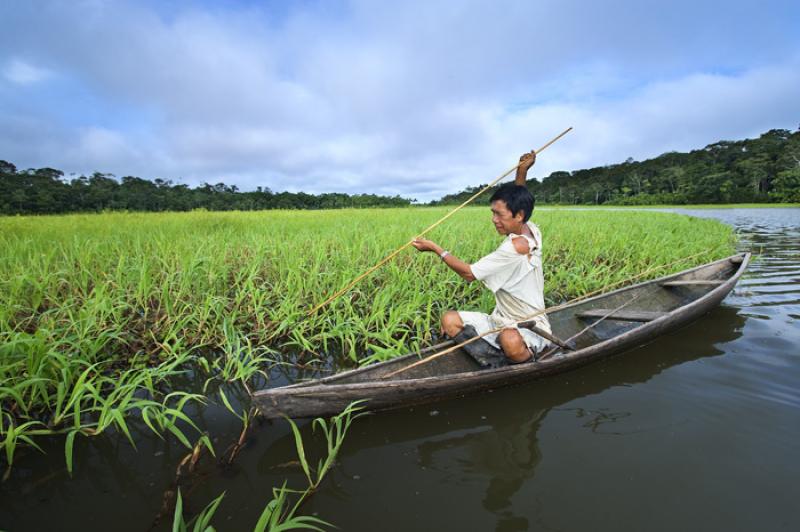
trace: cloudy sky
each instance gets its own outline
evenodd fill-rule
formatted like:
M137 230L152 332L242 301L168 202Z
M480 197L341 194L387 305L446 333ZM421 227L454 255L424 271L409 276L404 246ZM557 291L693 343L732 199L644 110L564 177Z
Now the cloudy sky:
M0 5L0 157L22 168L49 166L76 173L103 172L194 184L221 181L249 190L261 185L275 190L393 194L427 200L490 180L512 166L521 152L536 148L569 125L576 129L543 154L531 173L540 178L556 170L572 170L701 147L718 140L752 137L772 128L796 129L800 123L800 2L685 1L643 2L634 0L482 2L460 1L201 1L9 0Z

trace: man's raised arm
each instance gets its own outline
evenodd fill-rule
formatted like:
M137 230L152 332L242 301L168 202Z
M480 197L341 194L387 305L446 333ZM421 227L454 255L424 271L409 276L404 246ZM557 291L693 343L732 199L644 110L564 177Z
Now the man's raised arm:
M534 165L536 159L536 155L534 151L523 154L520 158L520 163L516 170L515 183L517 185L526 186L527 171Z

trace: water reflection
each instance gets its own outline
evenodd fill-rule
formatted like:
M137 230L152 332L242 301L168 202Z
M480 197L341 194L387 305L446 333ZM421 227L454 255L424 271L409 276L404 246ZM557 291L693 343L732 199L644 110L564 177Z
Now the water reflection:
M493 408L502 411L480 432L432 437L418 445L421 465L444 471L452 470L488 478L482 503L484 508L496 516L496 531L527 530L530 524L525 516L514 512L512 499L526 482L534 476L536 467L543 458L538 443L537 432L551 410L572 411L577 418L586 418L584 426L593 432L619 433L613 428L614 424L628 417L628 412L600 410L588 411L582 408L557 409L562 405L582 396L598 393L610 387L645 382L671 366L724 353L717 345L734 340L740 336L745 321L734 308L724 307L716 310L704 319L704 324L697 324L647 346L623 355L624 363L617 361L614 372L600 373L597 367L584 369L582 385L562 388L562 392L549 395L538 394L529 406L517 399L524 394L520 389L491 399ZM617 371L624 365L631 369L624 372ZM688 340L694 349L685 349ZM547 392L555 391L548 385Z
M463 474L489 477L489 481L482 502L483 507L497 517L497 530L527 530L529 525L526 517L514 514L511 500L526 480L534 476L535 468L542 458L536 437L540 424L546 413L547 409L519 409L514 415L490 424L478 432L424 441L418 448L420 465L434 469L450 468L452 459L459 463Z
M629 429L618 428L630 414L625 411L566 406L578 399L617 387L626 387L645 382L674 366L722 355L725 345L738 339L744 330L745 318L733 307L723 306L714 310L698 322L637 349L562 376L552 377L515 388L372 416L359 421L356 429L349 434L341 456L341 467L346 470L387 469L385 477L397 480L382 485L379 491L358 494L358 502L347 499L347 493L358 492L358 481L345 475L317 494L314 509L323 515L336 515L333 521L344 530L359 529L359 523L371 521L370 509L384 506L386 500L409 500L409 486L428 487L434 478L435 486L429 489L441 491L440 497L456 496L457 487L480 493L480 506L493 517L493 528L502 531L525 530L536 525L531 519L531 508L537 501L524 499L524 487L533 483L538 465L544 460L538 434L552 412L566 413L580 419L587 430L597 434L625 434ZM294 439L288 434L259 449L258 469L261 475L273 474L294 451ZM344 504L358 504L357 520L335 509ZM397 530L413 526L415 521L398 517L390 529ZM406 460L395 466L389 464L399 457L417 457L411 468ZM384 458L379 464L374 463L375 453ZM426 521L432 518L430 511L423 511Z

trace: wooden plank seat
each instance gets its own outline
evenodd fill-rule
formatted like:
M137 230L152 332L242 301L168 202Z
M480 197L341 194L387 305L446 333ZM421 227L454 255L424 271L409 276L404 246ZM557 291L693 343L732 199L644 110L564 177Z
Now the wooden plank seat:
M669 287L692 286L717 286L721 285L725 281L719 280L678 280L674 281L667 281L658 284L663 287Z
M613 312L613 309L593 309L577 313L575 317L582 318L601 318L606 317L606 319L623 321L646 322L654 320L667 314L666 312L655 311L621 310Z

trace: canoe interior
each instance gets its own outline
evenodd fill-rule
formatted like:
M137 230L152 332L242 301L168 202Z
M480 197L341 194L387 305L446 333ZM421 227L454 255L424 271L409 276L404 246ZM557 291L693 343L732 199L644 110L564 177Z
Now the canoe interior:
M714 290L730 290L723 285L739 271L744 256L737 255L732 257L670 276L600 295L552 312L549 317L553 333L563 340L573 337L589 325L597 323L594 327L576 338L577 350L584 349L642 326L653 319L667 314L693 302ZM369 382L379 380L383 382L404 381L423 378L474 372L482 368L465 353L459 350L386 378L386 376L420 360L419 356L409 355L316 381L296 384L287 388L297 388L312 385L326 384L337 385ZM605 319L600 319L616 309L620 309ZM562 355L569 358L569 351Z

